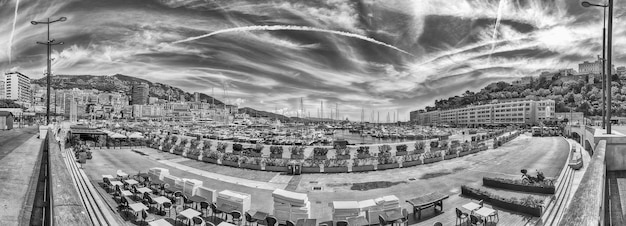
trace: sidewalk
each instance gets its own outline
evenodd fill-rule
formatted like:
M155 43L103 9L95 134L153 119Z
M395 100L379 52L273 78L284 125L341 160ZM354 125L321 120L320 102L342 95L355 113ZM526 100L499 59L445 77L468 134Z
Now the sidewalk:
M0 179L3 181L0 184L0 225L27 225L30 219L30 214L32 210L32 197L35 193L37 178L33 175L38 173L41 159L41 148L42 140L38 139L34 135L29 139L23 143L6 156L0 160Z

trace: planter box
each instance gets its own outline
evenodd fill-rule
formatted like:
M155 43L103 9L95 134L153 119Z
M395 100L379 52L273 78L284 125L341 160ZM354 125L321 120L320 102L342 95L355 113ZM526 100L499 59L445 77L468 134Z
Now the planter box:
M367 154L357 154L357 159L367 159L371 157L371 155Z
M242 163L241 166L241 168L249 169L254 170L261 170L261 166L256 164L246 164Z
M192 156L190 155L185 156L190 159L198 160L199 155Z
M302 168L302 173L320 173L321 171L320 167L302 167L301 170Z
M348 167L325 167L324 169L324 173L344 173L348 172Z
M408 152L407 151L403 151L401 152L396 152L396 156L403 156L408 154Z
M489 196L477 194L462 187L462 195L466 196L470 198L486 201L484 202L489 203L493 206L501 208L512 211L529 214L536 217L541 217L542 212L542 208L534 208L520 205L512 203L505 202L498 199L493 199Z
M384 170L388 169L399 168L399 163L394 163L390 164L381 164L377 165L377 170Z
M352 168L352 172L358 172L369 171L373 171L374 169L374 165L365 165L363 166L353 166Z
M427 164L436 162L441 161L442 161L441 157L436 157L438 158L433 158L425 159L423 160L423 164Z
M266 164L265 169L266 171L279 172L287 172L288 168L287 166L267 166Z
M291 155L291 159L304 159L304 155Z
M341 160L347 160L351 158L351 156L349 155L336 155L336 159Z
M210 163L217 164L217 159L207 158L209 157L203 157L202 160L204 162Z
M529 186L525 185L509 183L507 183L500 181L487 177L483 177L483 185L489 187L505 189L516 191L528 192L546 194L555 194L555 186L547 187Z
M282 158L282 154L270 154L270 158L276 158L281 159Z
M431 152L439 151L442 149L439 147L432 148L431 146L430 151Z
M173 151L174 154L178 155L182 155L183 151Z
M470 151L467 151L463 152L459 152L458 155L459 157L468 155L473 153L475 153Z
M413 161L403 162L403 167L409 167L419 165L423 164L422 163L422 161L420 160L415 160L417 161Z
M235 161L223 160L222 161L222 165L225 165L235 167L239 167L239 163Z
M450 155L445 155L444 158L444 160L447 160L451 159L456 158L459 156L456 154L448 154Z
M232 153L235 155L241 155L242 153L242 151L236 151L234 149Z
M246 156L251 157L261 157L262 155L262 153L250 152L251 153L247 153Z
M323 156L314 156L314 159L317 160L326 160L327 158L327 156L325 155Z

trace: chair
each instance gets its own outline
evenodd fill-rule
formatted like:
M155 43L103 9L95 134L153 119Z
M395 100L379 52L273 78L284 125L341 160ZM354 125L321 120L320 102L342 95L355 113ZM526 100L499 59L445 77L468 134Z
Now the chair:
M194 224L194 226L197 225L204 226L206 225L205 221L202 218L195 216L192 219L192 220Z
M237 211L232 211L230 214L232 218L231 221L231 223L238 225L240 225L241 221L241 212Z
M295 223L289 220L286 221L286 226L295 226ZM339 226L338 224L337 226Z
M255 223L258 221L255 219L253 219L251 215L247 212L246 211L245 216L246 223L251 224L251 223ZM202 203L201 204L202 206Z
M203 201L201 202L200 203L200 209L204 216L205 215L205 211L207 215L208 213L208 209L210 204L207 202Z
M379 215L379 222L380 226L385 226L389 224L385 219L383 216Z
M182 202L178 201L180 200L178 199L182 197L182 192L178 191L177 191L175 192L174 193L174 199L172 201L173 204L177 204Z
M350 224L346 221L340 220L341 221L337 221L336 226L347 226Z
M154 207L152 206L157 204L157 202L153 200L151 196L147 193L144 193L143 197L144 201L144 205L145 204L150 208Z
M127 210L129 209L129 204L127 199L125 198L127 197L121 197L120 200L120 202L118 206L118 211L122 214Z
M149 219L149 215L146 210L142 210L141 212L141 216L143 223L146 223L147 225L147 219ZM152 218L151 220L153 220Z
M277 219L275 217L269 216L267 218L266 216L265 223L266 221L266 226L275 226L277 221Z
M106 193L110 192L110 180L107 178L103 178L103 188L108 192Z
M168 213L168 216L171 216L172 205L173 204L169 202L164 202L163 205L164 212L166 209ZM174 206L175 214L176 215L177 215L177 211L175 207Z
M165 196L167 197L171 197L169 196L174 193L173 191L169 190L170 185L166 183L162 185L162 191L163 191Z
M455 225L457 225L456 221L457 223L458 221L460 225L461 224L465 221L467 221L468 215L467 213L463 213L462 211L455 207L456 215Z
M223 213L223 212L217 209L217 207L215 203L211 203L211 209L214 217L216 214L220 214L220 218L221 216Z
M403 220L402 218L401 223L408 226L408 220L409 222L408 214L409 216L408 211L408 210L403 208L402 210Z
M435 226L442 226L444 225L440 222L436 222L432 225Z
M485 223L483 222L485 221L481 218L477 217L473 215L470 215L470 221L471 225L477 225Z
M183 209L185 209L185 207L190 208L191 208L191 207L194 202L192 200L188 199L186 195L182 195L183 201Z

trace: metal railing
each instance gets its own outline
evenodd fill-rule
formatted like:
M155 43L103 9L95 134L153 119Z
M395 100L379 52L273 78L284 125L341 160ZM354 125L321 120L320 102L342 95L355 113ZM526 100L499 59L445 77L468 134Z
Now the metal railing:
M51 198L52 194L52 188L50 180L49 147L48 139L49 138L48 133L42 141L42 144L40 148L41 158L38 175L33 175L38 178L30 220L30 225L40 226L41 225L48 226L53 224L54 219Z

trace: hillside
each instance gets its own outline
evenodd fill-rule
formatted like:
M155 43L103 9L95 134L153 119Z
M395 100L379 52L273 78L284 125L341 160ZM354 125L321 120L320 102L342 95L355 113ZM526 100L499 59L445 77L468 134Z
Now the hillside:
M556 112L568 112L571 110L582 112L587 116L594 116L601 115L601 78L595 77L593 84L589 82L589 75L556 74L550 79L545 77L533 78L529 84L512 84L504 82L497 82L489 85L477 92L467 91L461 95L439 100L435 100L435 105L426 107L426 111L433 111L439 109L449 109L463 107L472 104L484 104L496 99L525 98L548 98L556 101ZM612 80L612 98L613 112L614 116L626 116L626 76L621 76L613 75Z
M283 115L273 113L254 109L248 107L244 107L237 110L240 114L242 113L246 113L251 116L254 117L265 117L273 119L278 119L283 122L290 122L293 120L292 119Z
M130 95L133 84L140 83L147 83L150 87L149 96L167 100L171 97L172 100L179 100L181 96L184 96L185 100L193 100L193 94L184 91L179 88L159 83L153 83L147 80L125 75L117 74L110 76L78 75L58 75L53 77L51 87L57 89L71 89L75 88L82 89L94 89L102 91L115 92L122 92ZM212 97L205 94L200 94L200 100L204 100L210 103L214 100ZM46 85L46 81L45 77L34 81L32 83L44 86ZM223 105L223 103L215 98L215 105Z

